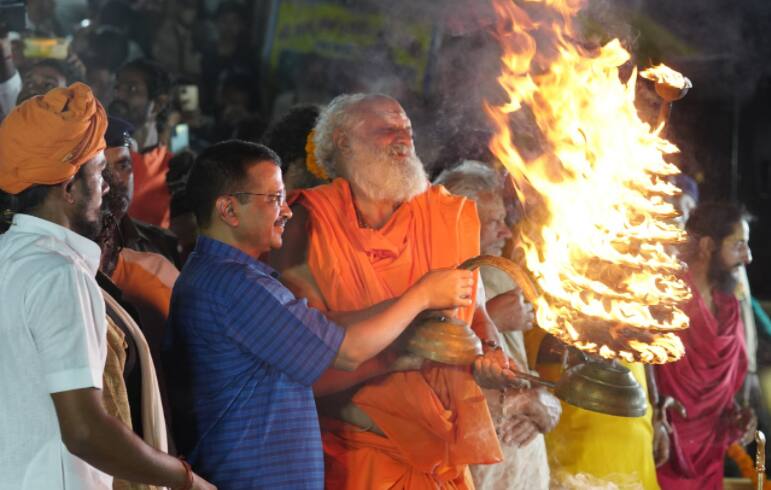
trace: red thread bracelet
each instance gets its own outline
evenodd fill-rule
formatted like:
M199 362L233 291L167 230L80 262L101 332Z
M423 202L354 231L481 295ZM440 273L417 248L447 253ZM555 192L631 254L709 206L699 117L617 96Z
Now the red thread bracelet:
M191 466L187 461L180 457L179 460L183 465L185 469L186 473L186 481L184 486L178 490L192 490L194 482L194 478Z

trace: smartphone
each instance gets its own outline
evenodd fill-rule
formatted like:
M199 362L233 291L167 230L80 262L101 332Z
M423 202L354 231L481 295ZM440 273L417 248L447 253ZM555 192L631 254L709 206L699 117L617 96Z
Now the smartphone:
M60 60L64 60L68 57L69 40L66 38L23 38L23 53L26 58L47 58Z
M14 1L10 2L0 1L0 23L4 26L6 30L21 33L26 29L26 5L22 2Z
M182 123L174 126L170 138L169 149L172 154L176 154L183 150L187 149L190 145L189 138L189 128L187 124Z

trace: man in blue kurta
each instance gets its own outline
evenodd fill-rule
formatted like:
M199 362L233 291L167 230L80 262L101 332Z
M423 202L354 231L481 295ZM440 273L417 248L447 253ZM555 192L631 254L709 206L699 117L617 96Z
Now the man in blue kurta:
M351 370L389 346L420 311L468 305L471 301L473 278L469 271L447 270L430 272L399 298L362 311L337 314L334 322L296 298L277 279L277 274L257 258L282 244L283 227L292 214L286 203L278 156L265 146L232 140L210 147L196 159L187 185L202 234L174 287L165 349L172 390L173 428L178 447L195 469L223 490L267 488L323 489L323 457L317 416L311 385L330 366Z

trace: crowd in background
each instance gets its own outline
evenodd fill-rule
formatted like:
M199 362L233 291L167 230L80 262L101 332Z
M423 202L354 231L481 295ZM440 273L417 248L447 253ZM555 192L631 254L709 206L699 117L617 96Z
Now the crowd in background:
M176 0L161 2L89 1L87 19L70 29L57 19L54 1L28 0L26 28L18 33L0 24L0 117L6 117L20 102L83 81L106 109L110 120L107 136L107 166L105 177L112 190L105 197L105 216L109 216L100 238L103 256L100 271L121 288L115 296L135 304L150 355L159 360L165 322L169 314L172 283L195 244L200 225L186 183L197 154L219 142L233 138L263 143L278 154L287 192L315 187L336 177L333 165L324 162L324 156L333 159L332 135L318 132L326 126L317 119L326 110L323 104L268 104L255 50L255 2ZM460 137L430 142L432 159L428 174L453 192L477 201L482 230L482 250L499 256L520 216L513 189L487 147L489 133L471 128ZM534 424L528 437L519 434L523 446L535 440L528 453L520 453L521 462L536 459L540 465L510 471L527 473L541 488L549 483L546 455L549 442L540 435L556 427L559 411L546 409L543 424ZM751 398L763 424L765 415L757 381L755 325L751 320L744 320L751 385L742 396L748 404ZM62 37L71 38L65 56L40 56L25 48L25 39ZM539 340L534 352L526 352L523 336L510 334L511 350L506 352L521 365L535 369ZM684 175L675 182L684 191L676 206L686 215L698 202L698 184ZM651 436L636 449L646 455L627 459L646 460L646 470L655 487L655 463L661 463ZM138 404L123 409L123 419L142 425L142 420L164 418L162 414L138 416ZM162 362L156 361L159 371L156 403L168 407ZM130 399L139 396L141 381L131 380L129 367L115 375L126 379ZM752 302L744 276L744 289L739 289L744 318L752 318ZM494 407L499 393L493 390L485 393L497 421L512 405ZM165 444L165 425L147 430L164 439L164 449L174 450L173 437ZM475 478L505 481L505 475L485 475L481 469ZM639 432L656 431L656 423L647 418ZM490 287L488 300L503 294L506 288ZM555 432L576 437L565 421ZM111 282L103 278L99 286L108 291ZM752 256L742 256L741 263L748 265ZM739 214L738 222L744 223L745 215ZM552 447L560 445L552 435ZM519 324L510 330L525 330ZM625 439L622 429L615 434ZM573 415L566 411L563 421Z

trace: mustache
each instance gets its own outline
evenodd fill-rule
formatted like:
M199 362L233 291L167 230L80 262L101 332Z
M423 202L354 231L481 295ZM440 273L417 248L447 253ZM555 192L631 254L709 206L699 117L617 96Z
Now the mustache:
M128 105L124 101L120 100L113 100L108 107L108 114L120 116L128 113Z
M289 217L285 217L283 216L274 222L275 226L285 226L288 221L289 221Z
M397 156L401 156L408 155L412 153L412 149L409 145L401 144L394 144L389 146L387 153L388 155L393 157Z

